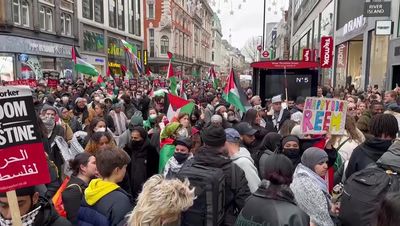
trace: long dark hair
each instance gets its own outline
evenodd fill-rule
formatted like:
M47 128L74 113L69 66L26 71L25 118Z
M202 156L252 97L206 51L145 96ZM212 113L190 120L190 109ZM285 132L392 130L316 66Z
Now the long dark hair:
M84 152L76 155L74 159L69 160L69 168L72 172L73 177L74 176L76 176L79 174L81 165L86 166L88 165L89 159L92 155L86 152Z
M107 124L104 118L99 117L95 117L90 123L88 127L87 128L86 132L88 133L87 136L87 137L91 137L94 132L94 130L98 123L102 121L106 124L106 128L107 128Z
M377 222L376 226L395 226L399 225L400 219L400 192L395 192L397 193L388 193L382 201L379 208L378 207L379 212L378 213Z

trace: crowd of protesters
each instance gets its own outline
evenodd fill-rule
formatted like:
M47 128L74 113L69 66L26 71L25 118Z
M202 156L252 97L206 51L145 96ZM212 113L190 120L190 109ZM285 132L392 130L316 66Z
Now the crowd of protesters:
M279 94L263 101L248 88L245 93L250 106L246 112L240 112L223 98L222 89L204 86L204 82L188 82L184 88L187 99L195 104L191 113L178 113L171 118L167 118L168 104L165 92L146 80L140 80L134 85L109 83L104 87L89 81L79 80L75 83L64 81L53 90L40 83L32 92L41 134L47 157L51 179L49 184L26 188L17 190L23 224L39 226L88 225L126 225L130 226L191 225L308 225L316 226L355 225L356 220L342 212L347 209L335 195L352 176L378 162L379 166L400 173L400 142L396 141L399 132L400 112L400 89L381 93L377 88L370 88L365 92L359 92L352 87L337 90L325 87L318 87L317 97L333 98L348 101L344 135L332 135L328 132L320 135L302 134L300 126L306 97L286 98ZM196 167L200 170L215 169L215 175L204 175L203 181L220 175L223 180L221 214L210 215L219 219L206 219L207 211L201 212L204 200L199 190L189 176ZM399 186L380 197L372 216L367 219L371 226L394 226L400 223L400 180L396 176ZM84 151L68 161L63 158L62 151L55 141L60 136L68 143L78 142ZM0 194L0 225L11 225L11 215L5 194ZM62 206L56 206L54 202L57 191L61 192Z

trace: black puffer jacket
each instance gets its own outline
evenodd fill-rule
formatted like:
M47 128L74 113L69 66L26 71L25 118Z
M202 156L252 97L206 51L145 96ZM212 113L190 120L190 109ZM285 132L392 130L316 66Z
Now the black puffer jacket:
M235 225L255 225L298 226L308 226L310 222L308 215L304 212L296 205L294 197L290 189L275 185L270 185L267 191L267 183L264 182L257 191L249 197L244 207L239 215Z
M346 178L349 178L352 174L365 168L370 164L375 163L389 148L392 144L392 140L383 140L375 137L371 137L364 142L356 148L354 150L350 158L349 163L346 170Z
M242 169L237 166L236 171L236 188L234 191L232 188L232 162L228 156L223 154L218 150L216 148L207 146L202 146L199 150L194 157L194 164L222 169L226 178L225 206L227 207L225 210L225 220L223 225L233 225L236 220L235 210L241 210L244 206L246 200L251 194L248 186L248 182Z
M33 226L72 226L72 225L69 221L64 218L60 217L55 210L52 205L48 200L44 198L40 198L38 204L36 204L41 206L41 208L38 214L35 218L35 220Z

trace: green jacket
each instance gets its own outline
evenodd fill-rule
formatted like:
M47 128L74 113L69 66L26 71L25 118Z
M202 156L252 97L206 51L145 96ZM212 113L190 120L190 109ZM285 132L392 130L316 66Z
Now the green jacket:
M357 122L357 128L365 134L365 133L369 133L369 126L372 116L372 112L369 110L368 110L364 112Z

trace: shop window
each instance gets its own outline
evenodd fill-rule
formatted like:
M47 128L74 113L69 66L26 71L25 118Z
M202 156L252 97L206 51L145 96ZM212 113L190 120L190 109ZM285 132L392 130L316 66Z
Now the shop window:
M103 4L103 0L94 0L94 13L95 21L99 23L104 23L104 13Z
M161 54L166 54L168 52L169 48L169 38L166 36L162 36L160 41L161 45Z
M83 18L85 18L91 20L93 19L93 0L82 0L82 13Z
M0 54L0 77L1 81L13 81L14 79L14 57L10 55L4 55Z
M104 36L105 35L94 32L89 31L85 30L83 34L83 42L84 50L87 51L93 52L104 53Z
M389 41L389 36L375 36L375 30L372 31L370 31L371 43L370 54L370 58L369 81L369 85L377 85L381 88L383 88L389 84L384 84L388 81L387 74L387 61Z

